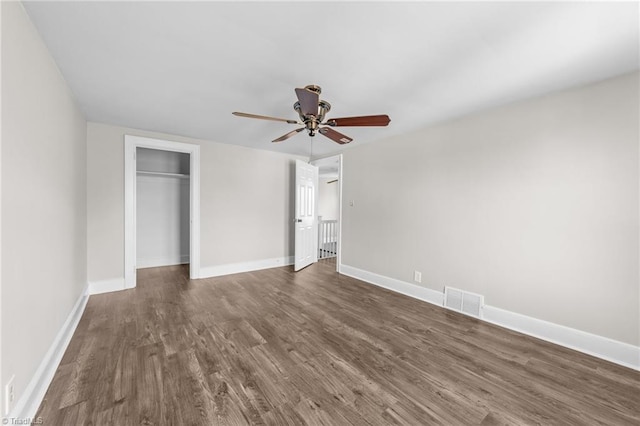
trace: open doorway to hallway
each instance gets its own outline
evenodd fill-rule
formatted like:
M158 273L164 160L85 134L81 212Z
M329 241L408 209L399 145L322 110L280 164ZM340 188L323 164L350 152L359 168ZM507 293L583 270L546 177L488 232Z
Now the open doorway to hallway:
M340 250L341 220L342 205L341 201L342 181L342 155L331 156L310 162L319 169L317 209L318 237L318 260L335 261L336 265L336 269L339 273L340 263Z

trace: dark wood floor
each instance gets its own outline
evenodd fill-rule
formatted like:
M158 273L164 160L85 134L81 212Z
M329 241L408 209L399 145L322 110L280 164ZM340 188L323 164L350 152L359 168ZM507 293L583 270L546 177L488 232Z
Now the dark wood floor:
M335 263L322 262L297 273L286 267L189 282L186 267L153 268L139 271L137 289L91 297L78 328L38 412L46 425L112 425L313 424L343 425L352 424L445 424L449 425L540 424L573 425L577 424L640 425L640 373L482 322L335 273Z

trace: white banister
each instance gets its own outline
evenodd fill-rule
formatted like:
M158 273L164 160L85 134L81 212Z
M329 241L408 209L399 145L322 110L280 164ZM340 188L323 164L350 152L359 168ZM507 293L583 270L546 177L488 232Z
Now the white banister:
M337 253L337 230L338 232L337 220L322 220L322 216L318 216L318 259L336 257Z

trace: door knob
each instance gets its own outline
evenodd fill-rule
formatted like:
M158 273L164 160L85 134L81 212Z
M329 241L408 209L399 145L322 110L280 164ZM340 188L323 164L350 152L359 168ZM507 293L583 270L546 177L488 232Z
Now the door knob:
M302 222L302 219L294 219L295 224L296 223L298 223Z

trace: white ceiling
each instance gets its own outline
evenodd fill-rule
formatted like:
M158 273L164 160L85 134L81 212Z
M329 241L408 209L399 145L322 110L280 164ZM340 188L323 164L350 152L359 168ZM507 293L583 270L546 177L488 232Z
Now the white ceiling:
M353 139L352 146L416 130L429 124L482 109L606 78L639 69L639 2L620 3L500 2L495 3L409 2L72 2L27 2L25 6L89 120L295 154L310 155L310 139L304 132L278 145L269 142L295 128L291 124L234 117L232 110L294 119L295 88L315 83L323 88L322 97L333 105L328 118L387 113L392 121L387 128L338 128ZM336 152L343 148L318 134L313 141L314 157Z

